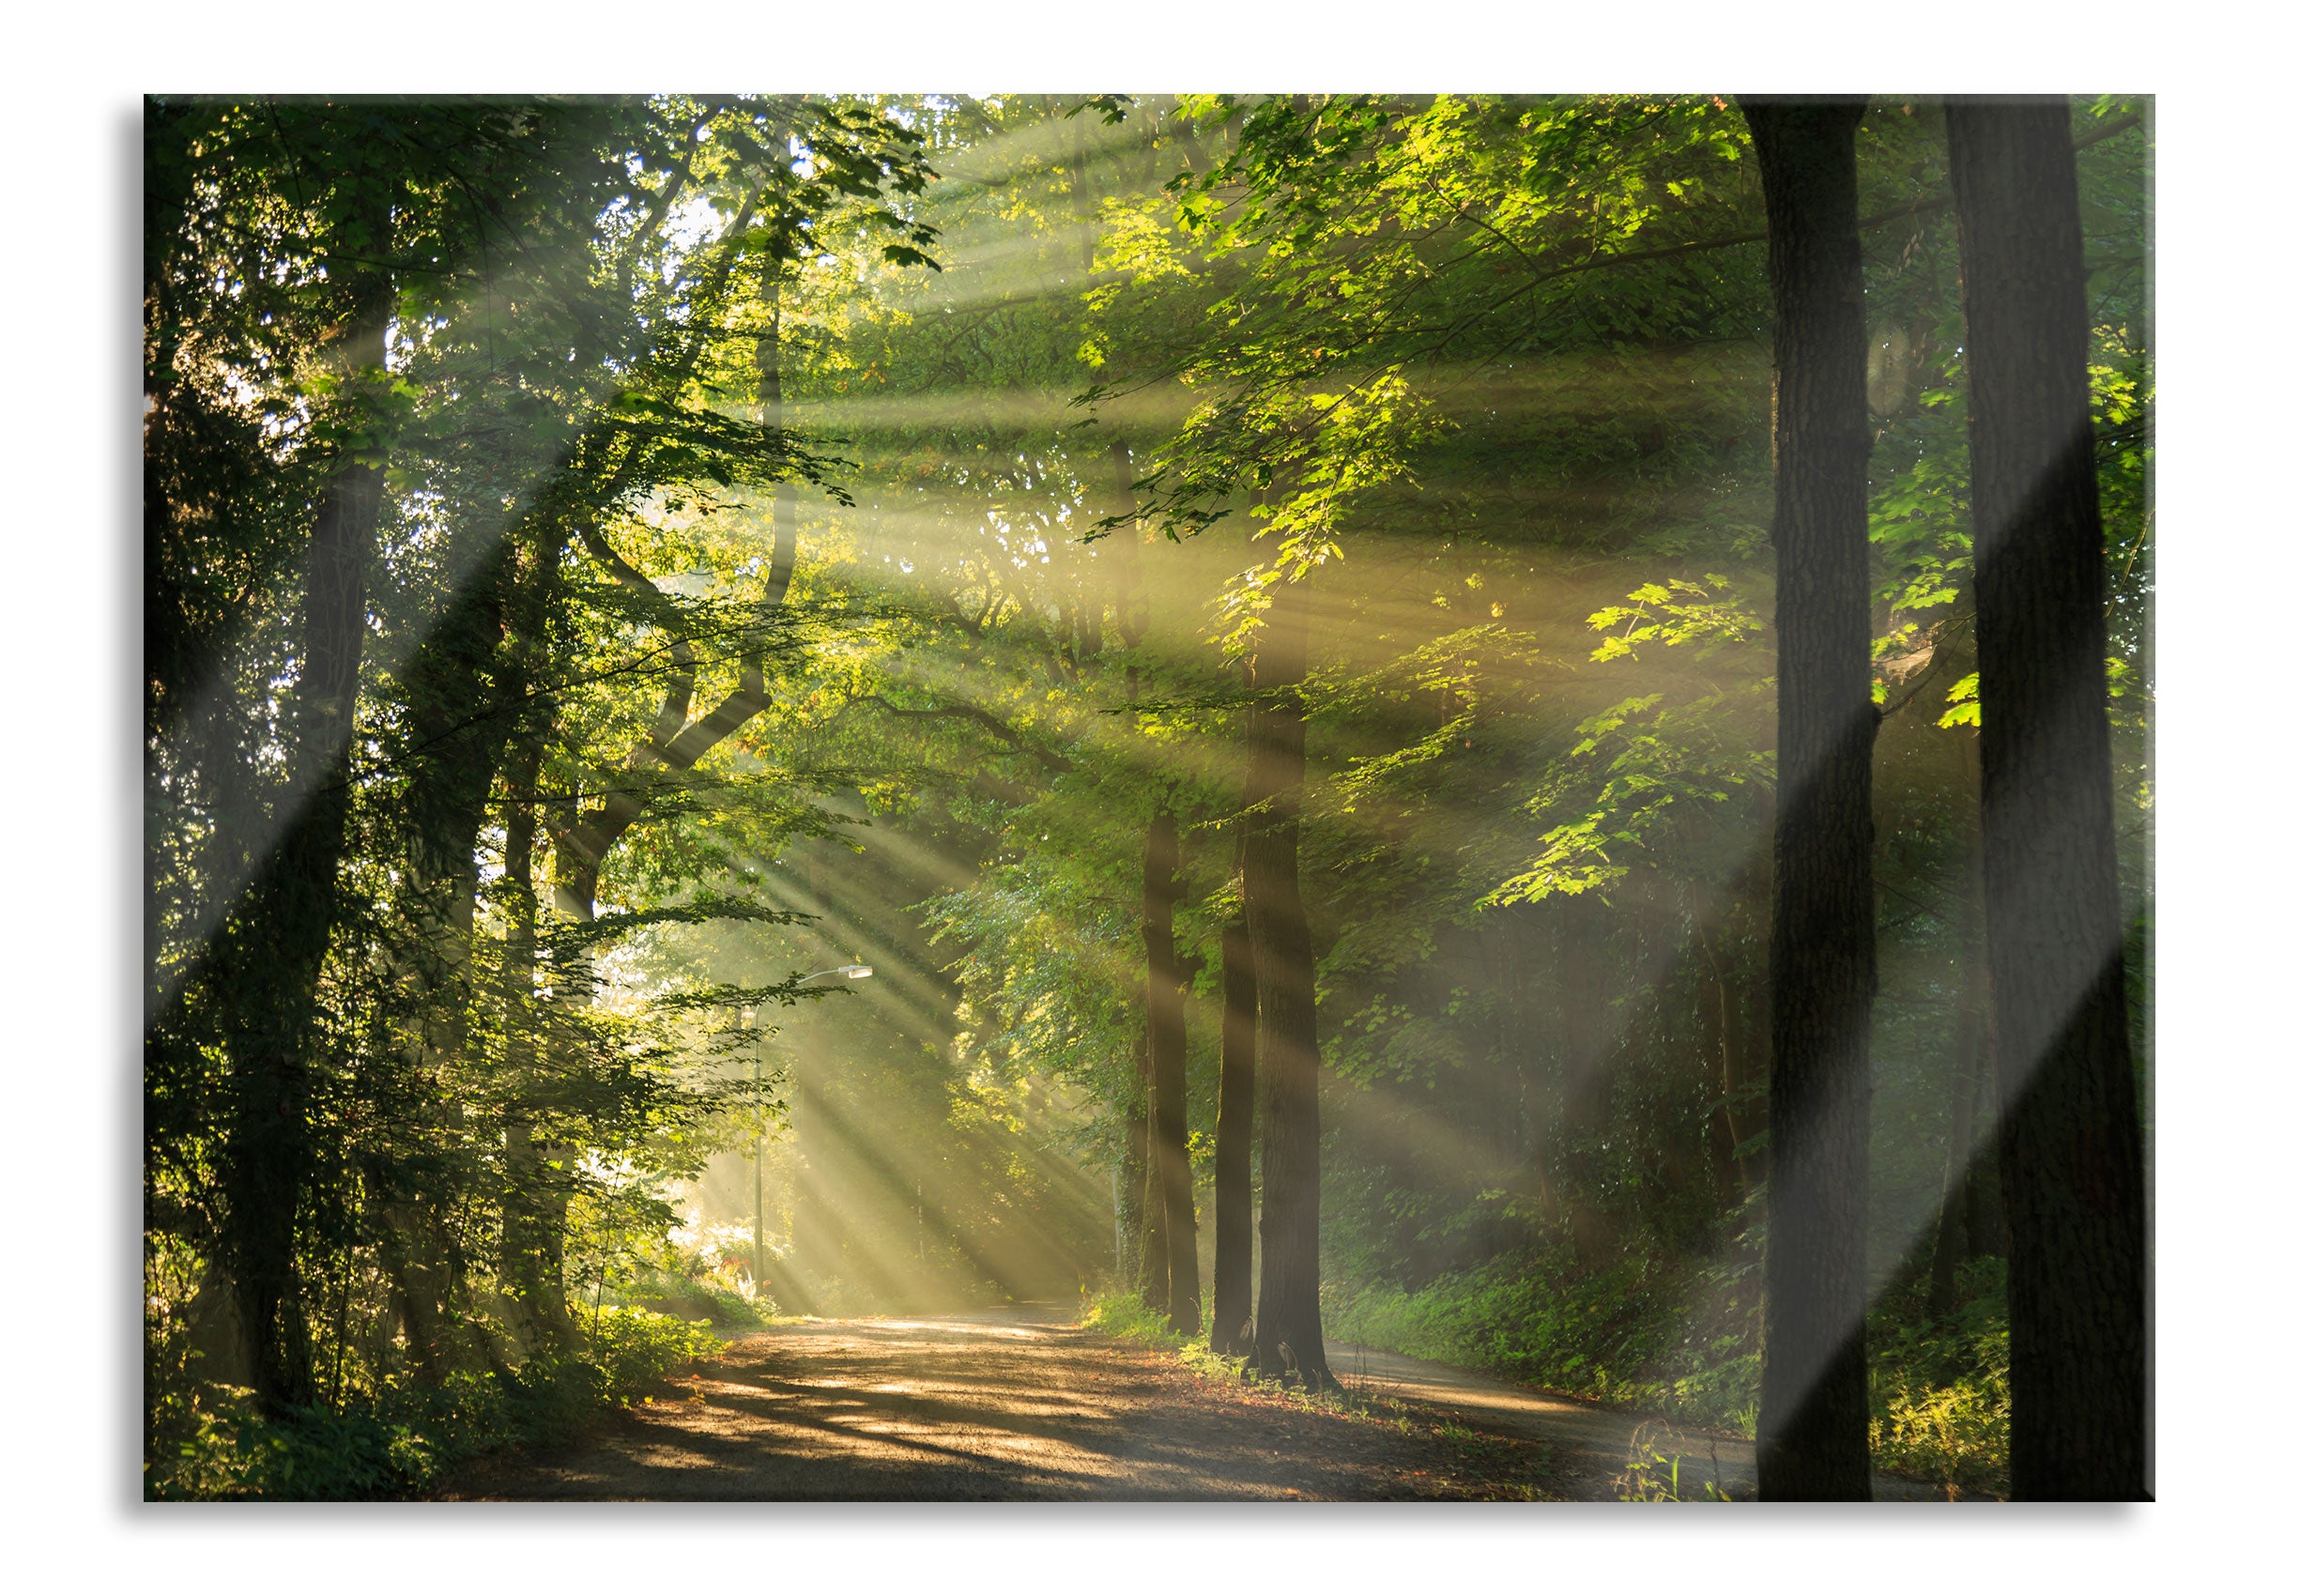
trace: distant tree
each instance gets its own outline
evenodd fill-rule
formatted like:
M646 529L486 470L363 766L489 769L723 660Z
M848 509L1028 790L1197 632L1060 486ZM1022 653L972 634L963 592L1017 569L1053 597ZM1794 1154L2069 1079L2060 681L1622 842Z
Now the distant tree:
M2089 394L2086 270L2067 102L2051 99L1952 102L1947 121L1967 317L1979 674L1986 698L1981 729L1982 825L1990 979L1996 1006L2000 1163L2010 1281L2012 1494L2022 1499L2137 1499L2150 1496L2146 1229L2138 1099L2127 1031L2105 673L2107 583Z
M1165 1161L1159 1152L1155 1064L1152 1040L1146 1016L1151 1001L1145 984L1142 1008L1145 1018L1137 1030L1134 1044L1141 1109L1135 1122L1139 1127L1140 1146L1138 1189L1141 1238L1135 1284L1146 1306L1163 1314L1171 1306L1171 1278L1169 1212L1166 1202Z
M1214 1180L1215 1236L1211 1344L1217 1353L1229 1354L1251 1351L1246 1329L1252 1310L1252 1143L1256 1078L1254 1044L1258 1005L1251 940L1246 924L1240 918L1223 926L1220 947L1222 995L1219 1079Z
M1864 107L1861 100L1743 101L1766 195L1773 325L1779 763L1771 967L1772 1047L1770 1109L1771 1157L1757 1454L1759 1493L1766 1500L1869 1498L1864 1340L1869 1112L1868 1034L1876 975L1870 760L1878 719L1870 695L1866 368L1854 143Z
M1149 826L1143 854L1144 940L1147 958L1148 1040L1152 1085L1150 1125L1152 1180L1163 1213L1167 1274L1165 1303L1169 1324L1177 1333L1195 1336L1200 1327L1200 1296L1195 1214L1188 1142L1184 977L1175 949L1173 921L1180 852L1175 818L1171 808L1161 803Z

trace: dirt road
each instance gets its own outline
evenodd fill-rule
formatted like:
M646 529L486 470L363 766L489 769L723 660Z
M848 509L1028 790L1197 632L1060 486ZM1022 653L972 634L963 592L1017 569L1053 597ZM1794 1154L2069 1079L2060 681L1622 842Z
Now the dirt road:
M446 1499L735 1500L1606 1498L1636 1420L1388 1355L1335 1347L1332 1365L1348 1384L1442 1410L1464 1428L1434 1433L1430 1409L1408 1410L1403 1425L1311 1410L1243 1384L1203 1379L1168 1356L1081 1329L1056 1311L1022 1309L907 1319L810 1321L742 1339L682 1387L682 1394L621 1414L582 1444L555 1454L498 1459L457 1481ZM1687 1465L1688 1495L1707 1476Z
M1679 1456L1679 1490L1687 1499L1701 1497L1710 1482L1736 1501L1756 1499L1754 1444L1740 1436L1664 1424L1651 1416L1608 1408L1435 1363L1338 1343L1327 1343L1329 1365L1349 1389L1391 1397L1452 1416L1474 1430L1539 1439L1550 1447L1559 1466L1559 1488L1584 1499L1611 1499L1610 1481L1628 1467L1641 1432L1665 1454ZM1878 1473L1872 1476L1872 1495L1878 1501L1946 1500L1945 1493L1935 1484Z

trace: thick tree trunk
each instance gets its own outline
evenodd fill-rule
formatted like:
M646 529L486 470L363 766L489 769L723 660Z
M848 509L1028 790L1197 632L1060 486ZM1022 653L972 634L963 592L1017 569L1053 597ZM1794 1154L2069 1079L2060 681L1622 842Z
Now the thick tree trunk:
M1200 1292L1194 1205L1188 1147L1187 1056L1183 982L1172 933L1179 856L1178 834L1173 815L1161 806L1149 828L1144 853L1144 938L1147 955L1148 1032L1152 1082L1152 1152L1164 1215L1168 1263L1167 1321L1177 1333L1195 1336L1200 1324Z
M1254 1036L1257 1013L1256 980L1250 938L1244 921L1234 921L1223 928L1221 1051L1215 1164L1215 1245L1211 1345L1218 1354L1230 1355L1251 1351L1245 1333L1252 1306L1252 1146L1255 1091Z
M1999 1142L2010 1279L2013 1495L2021 1499L2136 1499L2151 1495L2146 1229L2138 1101L2127 1031L2104 670L2106 578L2089 413L2088 315L2074 157L2064 100L1951 103L1946 121L1963 271L1970 376L1986 893L2001 1112Z
M1936 1318L1947 1314L1955 1304L1956 1270L1975 1252L1972 1232L1980 1085L1986 1071L1986 1051L1990 1031L1982 853L1975 781L1960 876L1959 1016L1950 1089L1950 1116L1940 1207L1927 1296L1927 1312ZM1974 740L1965 738L1966 762L1970 775L1977 777Z
M315 1401L317 1393L296 1255L298 1225L313 1173L311 1128L317 988L338 914L336 877L352 805L348 760L365 632L367 571L373 555L383 485L380 465L351 455L337 465L321 498L306 570L292 773L301 804L249 896L232 985L247 1008L235 1061L237 1113L223 1162L227 1209L224 1249L234 1277L238 1314L250 1339L254 1387L260 1404L274 1415ZM383 366L391 295L390 280L376 275L352 284L354 306L336 346L345 376Z
M1757 1451L1759 1493L1766 1500L1869 1498L1865 1328L1869 1011L1875 985L1871 760L1877 720L1870 694L1864 330L1854 154L1861 102L1745 102L1766 199L1774 328L1779 766L1772 935L1771 1172Z
M1250 836L1245 856L1243 893L1258 982L1257 1066L1265 1080L1261 1279L1251 1365L1266 1377L1294 1373L1310 1389L1332 1384L1325 1352L1319 1298L1320 1107L1314 957L1297 877L1306 729L1300 689L1308 656L1307 593L1298 582L1280 581L1252 668L1257 702L1249 719L1248 788L1270 793L1265 822Z

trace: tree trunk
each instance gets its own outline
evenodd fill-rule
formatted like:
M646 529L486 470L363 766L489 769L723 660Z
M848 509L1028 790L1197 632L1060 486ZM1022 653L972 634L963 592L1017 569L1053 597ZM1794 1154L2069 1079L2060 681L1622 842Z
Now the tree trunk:
M1713 1038L1718 1066L1717 1082L1718 1101L1708 1121L1712 1176L1721 1208L1729 1211L1747 1194L1746 1173L1736 1154L1743 1136L1736 1110L1736 1097L1741 1083L1739 1072L1741 1032L1733 990L1719 955L1706 928L1697 932L1708 974L1708 1003L1703 1006L1710 1017L1704 1025Z
M1164 1214L1168 1263L1167 1322L1179 1334L1195 1336L1200 1325L1200 1293L1194 1205L1188 1147L1187 1049L1182 973L1177 964L1173 930L1180 846L1174 816L1161 806L1149 829L1144 850L1144 938L1147 955L1148 1032L1152 1086L1152 1155Z
M1868 1499L1865 1234L1869 1112L1868 1036L1875 971L1870 762L1878 717L1870 696L1866 365L1854 148L1861 101L1744 101L1765 192L1774 328L1779 766L1772 932L1771 1180L1765 1276L1765 1340L1756 1452L1763 1499Z
M1956 1270L1974 1252L1971 1220L1976 1162L1976 1121L1989 1026L1982 854L1976 789L1967 827L1960 880L1959 1017L1950 1090L1950 1116L1940 1206L1927 1298L1927 1312L1938 1319L1955 1306ZM1978 776L1974 739L1962 738L1968 775Z
M1119 1220L1124 1245L1118 1281L1142 1287L1147 1266L1149 1219L1143 1201L1149 1171L1148 1063L1146 1034L1138 1031L1134 1036L1131 1067L1121 1097L1125 1131L1118 1174ZM1158 1274L1163 1278L1162 1263Z
M312 1353L296 1259L297 1229L314 1169L310 1137L318 986L338 913L336 876L352 806L349 753L366 626L366 576L374 548L383 485L381 466L353 454L337 464L321 498L307 564L291 774L301 804L250 895L232 986L245 1004L243 1048L236 1049L237 1113L222 1165L227 1205L224 1251L233 1269L238 1314L250 1339L254 1387L260 1404L274 1416L317 1400ZM355 280L337 359L347 381L383 365L392 291L389 277L372 273Z
M2138 1101L2127 1032L2104 671L2106 577L2089 412L2088 302L2067 103L2060 100L1952 103L1946 122L1962 262L1970 373L1986 896L1998 1047L1999 1143L2010 1280L2013 1496L2022 1499L2138 1499L2151 1495L2146 1231Z
M1168 1220L1158 1123L1154 1059L1147 1018L1135 1038L1137 1082L1142 1102L1142 1160L1139 1181L1142 1242L1136 1285L1146 1306L1163 1314L1171 1304Z
M1243 920L1225 925L1221 940L1222 985L1221 1056L1215 1164L1215 1246L1211 1346L1223 1356L1250 1352L1245 1334L1251 1311L1252 1160L1255 1083L1254 1036L1257 1012L1256 981L1250 933Z
M1137 513L1131 445L1121 439L1112 442L1109 453L1114 478L1114 495L1124 520L1111 534L1112 545L1112 600L1119 636L1128 649L1140 646L1147 624L1142 613L1141 529Z
M1319 1297L1320 1108L1314 958L1297 875L1302 788L1306 778L1304 711L1300 692L1308 654L1307 595L1300 582L1279 581L1252 668L1257 700L1249 719L1248 788L1269 793L1266 822L1250 835L1245 856L1243 894L1258 983L1257 1066L1266 1081L1261 1277L1251 1366L1266 1377L1296 1373L1310 1389L1333 1383L1325 1354Z

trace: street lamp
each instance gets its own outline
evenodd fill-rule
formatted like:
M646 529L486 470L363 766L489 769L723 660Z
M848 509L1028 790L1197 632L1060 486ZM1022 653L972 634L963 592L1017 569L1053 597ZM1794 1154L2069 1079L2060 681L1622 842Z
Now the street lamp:
M846 965L813 973L798 978L794 985L824 975L843 975L851 979L871 978L873 972L872 967L866 964L851 963Z

